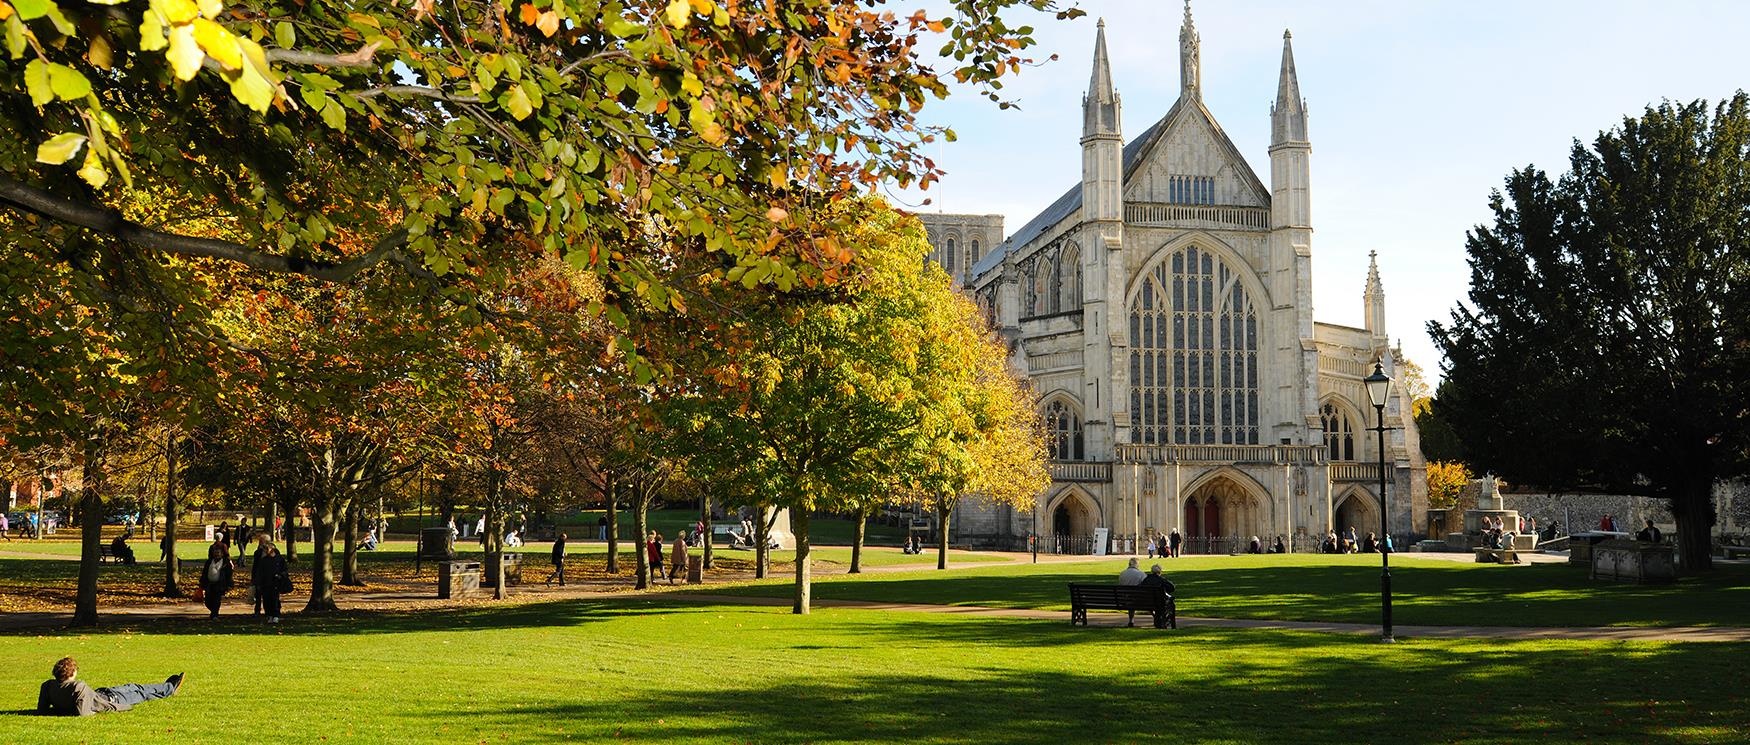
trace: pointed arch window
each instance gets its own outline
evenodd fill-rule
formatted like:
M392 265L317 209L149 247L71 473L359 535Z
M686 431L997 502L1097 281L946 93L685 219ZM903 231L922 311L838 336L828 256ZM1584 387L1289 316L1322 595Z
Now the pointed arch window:
M1151 444L1257 444L1259 440L1259 330L1256 310L1237 272L1210 251L1193 245L1171 255L1145 274L1129 309L1131 413L1135 442Z
M1061 249L1054 262L1054 277L1052 297L1053 308L1049 311L1053 313L1078 310L1081 302L1081 270L1078 246L1071 244Z
M1321 418L1328 461L1354 461L1355 456L1353 428L1349 419L1341 408L1332 402L1326 402L1321 409Z
M1054 400L1046 407L1045 418L1048 430L1052 436L1051 459L1056 460L1084 460L1084 442L1080 417L1076 412L1061 400Z
M952 276L958 276L957 250L955 238L950 237L946 239L944 246L942 266Z

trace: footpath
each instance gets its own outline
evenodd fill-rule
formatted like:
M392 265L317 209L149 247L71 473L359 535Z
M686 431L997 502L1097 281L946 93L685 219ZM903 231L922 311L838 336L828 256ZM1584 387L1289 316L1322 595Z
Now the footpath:
M1399 638L1534 640L1538 639L1675 642L1750 642L1750 627L1540 627L1394 625L1394 635ZM517 586L507 601L470 598L462 603L475 606L488 603L514 604L568 600L612 601L638 599L663 599L681 603L710 603L764 607L789 607L790 598L710 594L698 591L697 586L655 584L650 592L632 592L621 579L611 583L584 581L563 587L533 583ZM1005 619L1058 621L1068 625L1068 611L1058 610L818 599L813 600L814 607L861 611L936 613ZM372 592L343 592L338 598L349 612L414 612L456 607L456 601L435 601L426 581ZM1180 615L1179 628L1266 629L1375 636L1381 631L1377 624L1215 618ZM204 605L191 601L103 606L101 615L122 626L133 620L172 619L201 624L211 623ZM16 612L0 615L0 632L61 631L70 623L71 612ZM229 597L221 613L221 625L248 622L252 609L240 593ZM1000 554L1002 561L951 562L949 571L1032 562L1030 554ZM1130 557L1041 556L1040 563L1069 563L1093 561L1121 561ZM1091 626L1125 626L1125 616L1114 613L1090 614ZM866 567L866 573L917 571L929 565L905 564ZM288 612L302 606L308 596L297 593L283 598ZM286 616L289 623L297 622L295 610ZM1469 555L1451 555L1453 560L1469 560ZM1448 558L1439 553L1418 558Z

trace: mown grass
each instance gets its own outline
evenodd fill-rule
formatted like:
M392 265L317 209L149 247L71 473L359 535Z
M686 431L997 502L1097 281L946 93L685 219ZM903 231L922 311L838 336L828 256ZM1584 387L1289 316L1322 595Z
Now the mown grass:
M1560 564L1509 566L1464 563L1399 555L1393 558L1394 621L1399 624L1495 626L1750 626L1750 566L1730 565L1668 585L1621 584L1589 580L1586 569ZM1378 555L1267 555L1251 556L1190 557L1163 561L1164 573L1176 583L1180 614L1193 616L1370 623L1380 620L1380 569ZM1119 558L1082 563L1004 565L944 573L928 571L821 577L814 589L815 598L1068 610L1068 582L1112 582L1125 563ZM781 583L771 582L711 591L782 597L790 591Z
M778 610L633 598L320 618L293 617L279 627L156 620L92 633L0 635L0 686L15 703L0 714L0 742L228 743L265 737L298 742L560 742L564 741L1002 743L1126 742L1249 743L1366 742L1735 742L1750 730L1750 706L1739 680L1750 645L1425 639L1384 646L1362 637L1257 630L1074 628L1063 622L827 609L801 618ZM83 678L96 685L155 680L185 670L189 679L180 695L124 713L69 720L24 716L55 658L76 656Z

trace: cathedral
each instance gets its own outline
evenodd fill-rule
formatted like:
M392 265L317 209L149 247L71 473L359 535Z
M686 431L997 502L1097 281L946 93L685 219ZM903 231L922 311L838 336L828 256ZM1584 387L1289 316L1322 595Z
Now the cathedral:
M1020 547L1035 534L1041 551L1092 553L1126 549L1150 535L1179 531L1191 552L1244 552L1255 535L1268 547L1278 535L1295 551L1310 550L1327 531L1353 527L1362 535L1381 530L1382 503L1397 541L1413 540L1424 529L1427 504L1425 470L1410 406L1387 335L1385 297L1376 262L1365 277L1363 328L1316 322L1313 315L1310 135L1288 32L1284 39L1269 145L1269 183L1261 181L1201 99L1200 37L1187 7L1180 35L1181 91L1172 108L1127 143L1101 21L1084 106L1080 181L1005 240L1001 215L922 214L936 260L975 298L1011 346L1011 364L1032 383L1051 437L1051 484L1030 512L965 499L951 522L951 541L981 546ZM1387 501L1381 499L1375 412L1362 383L1378 367L1395 380L1384 414Z

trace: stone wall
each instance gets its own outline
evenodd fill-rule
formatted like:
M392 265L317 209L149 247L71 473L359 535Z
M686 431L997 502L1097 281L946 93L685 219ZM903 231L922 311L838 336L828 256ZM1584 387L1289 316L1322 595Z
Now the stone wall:
M1550 520L1562 522L1564 531L1596 529L1604 513L1614 515L1618 529L1634 533L1650 519L1666 534L1675 532L1675 522L1667 500L1648 497L1594 494L1556 494L1521 492L1502 492L1506 509L1519 511L1522 518L1535 517L1540 528L1547 526ZM1734 481L1717 483L1714 492L1718 515L1714 531L1716 535L1750 533L1750 482ZM1467 490L1466 497L1474 503L1475 496L1473 487ZM1568 525L1565 515L1571 516L1572 525Z

